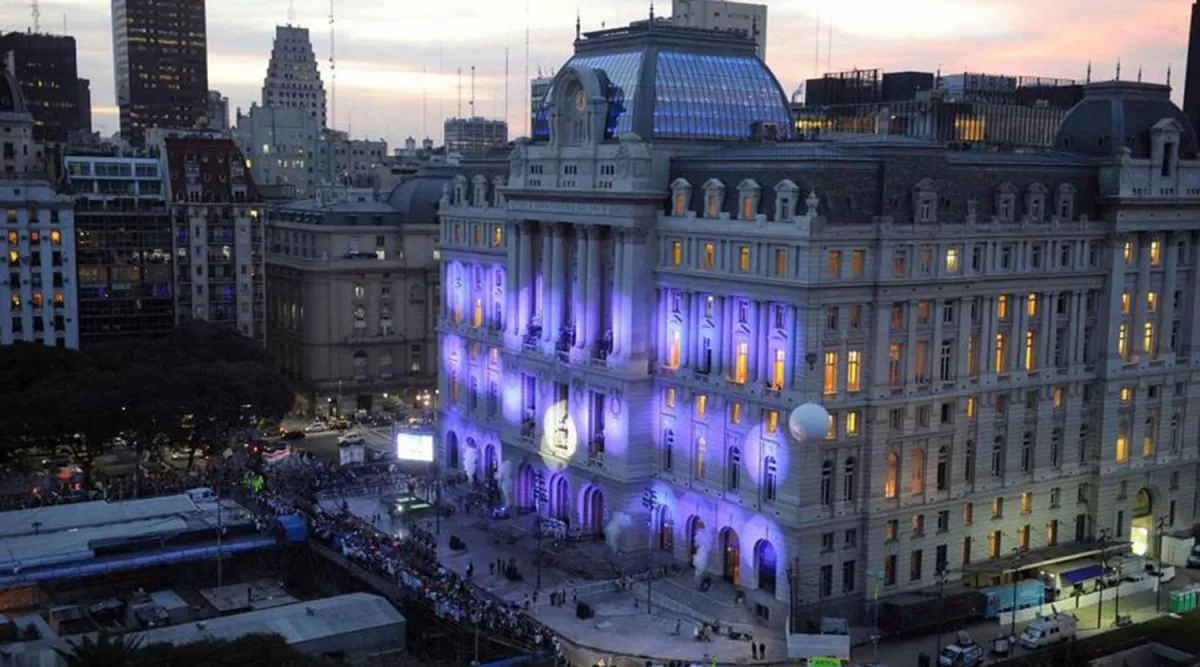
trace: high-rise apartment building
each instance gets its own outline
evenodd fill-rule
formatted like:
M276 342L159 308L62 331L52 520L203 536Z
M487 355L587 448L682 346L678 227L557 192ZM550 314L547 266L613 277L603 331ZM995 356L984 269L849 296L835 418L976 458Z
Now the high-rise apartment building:
M207 118L208 123L207 127L213 130L224 131L230 129L229 114L229 99L218 91L211 89L208 93Z
M205 0L112 0L112 14L116 96L119 109L121 135L137 147L144 143L145 129L155 127L173 129L194 127L208 112L208 92Z
M0 36L0 57L10 53L14 74L22 84L26 102L34 119L34 140L44 143L66 143L72 132L90 133L91 129L91 117L89 81L77 77L76 46L75 37L23 32L11 32Z
M5 278L0 285L0 344L10 344L15 341L43 342L47 345L75 348L79 345L75 288L75 232L70 198L57 193L41 176L41 149L33 137L33 119L16 78L10 70L0 71L0 134L3 150L0 160L0 231L3 235Z
M322 130L326 125L326 96L307 28L289 25L276 27L276 34L262 90L262 106L266 108L288 108L301 109Z
M266 199L290 199L311 197L327 177L327 170L320 159L322 129L319 120L311 115L306 109L290 107L261 107L253 103L246 114L239 113L233 135L245 155L256 185Z
M768 9L765 4L730 2L723 0L673 0L671 21L676 25L711 30L726 30L743 31L756 41L758 58L765 60L767 40L767 19Z
M937 572L955 571L971 586L1036 575L1041 565L1096 554L1102 536L1153 556L1161 530L1189 529L1194 521L1200 418L1194 369L1200 361L1200 164L1195 133L1163 85L1128 82L1093 83L1059 127L1053 151L966 152L923 142L792 141L787 96L745 37L645 23L584 36L553 83L531 140L515 146L498 206L487 174L466 172L442 210L440 463L496 482L510 506L533 509L630 552L652 547L739 587L775 621L787 615L788 598L830 604L938 586ZM791 434L788 414L806 402L824 405L831 417L818 433Z
M449 118L444 121L444 146L447 153L458 153L462 155L477 155L485 153L492 149L506 146L508 142L508 126L505 120L473 117L469 118Z
M70 196L74 199L77 242L77 276L80 345L85 348L92 344L119 338L142 338L164 334L175 326L173 229L168 204L163 166L158 159L104 155L70 155L65 158L65 172Z
M238 147L231 139L185 134L162 138L162 152L168 176L175 272L176 313L178 320L197 319L230 324L246 336L265 344L265 279L261 198Z

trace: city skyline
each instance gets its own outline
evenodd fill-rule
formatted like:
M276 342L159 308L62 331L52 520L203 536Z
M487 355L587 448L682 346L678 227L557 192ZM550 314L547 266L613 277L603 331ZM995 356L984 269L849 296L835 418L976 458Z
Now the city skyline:
M1176 0L1148 0L1130 8L1118 0L1064 0L1049 7L1030 0L915 0L903 7L875 0L848 0L832 7L807 0L765 0L771 13L767 61L787 92L826 67L831 55L833 71L853 69L972 71L1083 79L1090 60L1093 80L1112 79L1120 58L1123 78L1163 81L1172 68L1173 99L1181 100L1190 4ZM505 116L505 48L509 65L507 117L513 138L525 134L528 85L525 79L525 0L486 5L460 0L405 8L404 16L393 18L372 15L373 5L357 0L343 0L336 6L337 88L335 123L357 137L386 138L391 146L399 146L407 136L430 136L440 143L442 119L458 114L458 67L462 68L462 114L470 115L470 67L476 66L475 114L489 117ZM229 97L231 107L245 110L259 99L276 25L288 24L289 5L283 1L254 0L238 3L235 16L229 0L207 2L209 86ZM93 124L105 136L117 131L110 2L103 0L40 3L42 32L59 33L64 29L78 40L80 76L92 80ZM559 67L570 55L578 6L558 0L529 0L530 76ZM310 29L323 80L330 91L328 4L302 0L295 2L293 23ZM650 4L644 0L612 0L601 10L581 9L583 31L616 26L646 17ZM15 30L31 24L29 13L8 18ZM658 0L657 14L670 15L670 1ZM814 43L818 11L822 13L819 51ZM832 55L828 48L830 16L833 22Z

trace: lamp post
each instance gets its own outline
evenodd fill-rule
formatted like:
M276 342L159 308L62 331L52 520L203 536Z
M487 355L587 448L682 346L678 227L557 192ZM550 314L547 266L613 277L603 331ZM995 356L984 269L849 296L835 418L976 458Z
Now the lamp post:
M535 470L533 476L533 492L535 508L535 535L537 542L535 559L536 575L535 591L540 591L542 568L542 541L543 533L541 509L546 500L546 490L542 470Z
M1018 564L1022 554L1020 547L1014 547L1014 557L1013 568L1010 574L1012 589L1012 599L1010 612L1011 614L1010 633L1010 637L1016 637L1015 629L1017 606L1017 585L1018 581L1017 576L1019 572Z
M874 615L873 628L873 633L871 637L873 653L872 662L878 663L879 621L879 596L881 585L884 580L884 571L880 570L874 570L869 573L870 577L874 582L873 595L874 604L873 615Z
M642 497L642 504L648 513L648 525L649 547L647 560L648 564L647 579L647 614L652 613L652 591L651 593L653 574L653 534L654 516L659 504L656 491L652 488L648 487L644 491Z
M1103 595L1106 582L1104 578L1107 574L1107 550L1110 539L1108 529L1101 529L1100 534L1102 569L1101 581L1099 588L1098 608L1097 615L1097 629L1102 628L1102 617Z
M1167 521L1166 516L1159 516L1156 521L1156 535L1157 539L1156 554L1156 561L1157 563L1155 575L1156 579L1156 613L1160 612L1162 580L1163 575L1162 566L1162 554L1163 536Z
M938 584L939 605L944 597L944 587L948 578L952 573L944 567L935 574ZM944 624L939 622L937 630L936 649L934 656L935 662L940 657L942 646L942 636L944 632Z

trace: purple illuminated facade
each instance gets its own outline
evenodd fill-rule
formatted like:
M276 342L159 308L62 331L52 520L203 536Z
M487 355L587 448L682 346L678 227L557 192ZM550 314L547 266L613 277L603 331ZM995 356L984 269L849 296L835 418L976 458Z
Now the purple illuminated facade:
M553 516L624 551L656 550L746 590L747 599L780 620L790 589L800 601L871 597L932 586L937 572L953 568L969 585L992 586L1015 567L1006 557L1016 548L1022 569L1092 550L1101 529L1150 545L1154 515L1177 527L1191 525L1200 413L1182 399L1199 387L1182 368L1200 364L1200 251L1200 171L1194 137L1159 85L1096 84L1059 130L1062 154L968 154L927 145L791 140L785 96L746 38L645 23L586 35L555 79L534 121L534 138L517 142L503 175L468 172L442 200L441 464L496 478L510 505ZM1135 131L1131 150L1096 164L1077 154L1104 128L1088 104L1119 104L1153 123ZM789 431L788 414L804 403L820 403L832 416L829 432L799 442ZM1165 191L1192 215L1179 227L1162 226L1138 198ZM642 504L650 489L660 505L652 514ZM533 480L544 480L545 503L537 502Z

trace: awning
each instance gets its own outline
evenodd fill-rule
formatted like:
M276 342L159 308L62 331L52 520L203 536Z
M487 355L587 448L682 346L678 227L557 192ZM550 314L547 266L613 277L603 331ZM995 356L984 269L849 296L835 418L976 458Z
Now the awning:
M1064 583L1071 584L1077 584L1092 579L1100 577L1104 574L1104 567L1100 564L1093 564L1079 569L1063 572L1060 577Z

